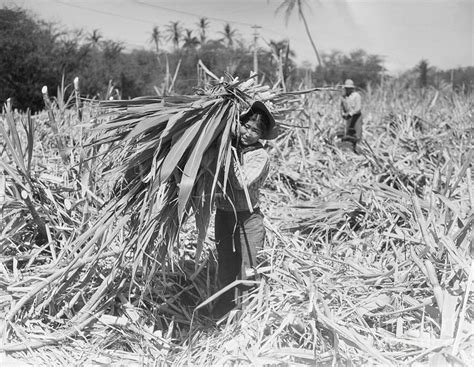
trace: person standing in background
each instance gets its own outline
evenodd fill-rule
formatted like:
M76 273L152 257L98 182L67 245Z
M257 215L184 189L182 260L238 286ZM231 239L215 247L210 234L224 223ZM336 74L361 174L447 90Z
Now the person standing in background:
M353 151L357 153L357 143L361 141L362 135L362 103L360 94L355 89L354 83L351 79L347 79L343 85L344 91L341 103L341 114L345 122L345 133L342 140L352 143Z

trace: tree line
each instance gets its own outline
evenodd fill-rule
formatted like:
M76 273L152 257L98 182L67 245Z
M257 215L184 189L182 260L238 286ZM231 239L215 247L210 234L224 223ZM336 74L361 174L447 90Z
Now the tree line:
M253 44L240 37L238 30L226 23L216 39L208 36L209 19L200 18L195 29L186 28L178 21L171 21L163 27L155 26L150 31L150 50L126 50L122 43L105 39L97 29L89 33L79 30L61 30L59 25L42 21L21 7L5 7L0 10L0 102L12 97L14 107L23 110L30 109L37 111L43 108L41 87L46 84L52 91L61 84L61 80L71 81L78 75L81 82L81 95L90 98L105 98L110 95L125 99L139 96L170 93L193 94L199 85L197 67L199 60L217 76L228 74L245 78L258 67L259 78L270 85L280 84L290 90L307 87L341 84L346 78L351 78L361 88L379 85L384 79L383 58L360 49L345 53L336 50L328 53L318 52L318 67L296 64L294 51L286 40L273 40L256 51ZM413 85L423 88L443 82L464 90L471 90L474 77L474 68L464 68L448 71L441 71L429 66L427 60L423 60L404 76ZM167 50L162 47L165 41L172 47Z

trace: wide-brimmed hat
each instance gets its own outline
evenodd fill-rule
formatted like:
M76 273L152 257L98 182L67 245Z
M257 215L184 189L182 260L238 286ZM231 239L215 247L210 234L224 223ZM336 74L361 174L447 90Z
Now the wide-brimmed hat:
M346 88L355 88L355 86L353 80L349 79L347 79L344 84L343 87Z
M250 107L241 117L242 120L244 120L251 117L251 115L259 113L263 114L266 118L268 124L263 132L261 139L266 140L271 140L276 138L279 133L277 125L275 120L273 116L270 112L265 104L261 101L254 101Z

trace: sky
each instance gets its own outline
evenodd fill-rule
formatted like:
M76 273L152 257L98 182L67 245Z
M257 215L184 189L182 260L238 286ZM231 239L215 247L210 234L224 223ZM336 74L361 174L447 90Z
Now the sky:
M304 11L310 33L320 52L339 50L346 53L359 49L381 56L388 72L396 73L413 67L424 58L431 65L443 69L474 65L474 0L306 0ZM288 39L299 64L308 63L315 66L317 62L303 23L295 10L286 23L284 11L275 12L285 0L0 0L0 6L18 6L29 10L40 19L53 22L67 29L83 29L87 34L98 28L104 38L122 42L127 49L137 48L152 49L153 45L150 41L152 29L156 25L164 33L169 22L179 21L184 28L193 29L197 37L197 24L200 18L207 17L210 23L209 38L220 38L225 24L229 23L249 45L254 41L254 32L258 33L257 45L265 48L270 40L279 41ZM162 47L171 49L171 44L164 42Z

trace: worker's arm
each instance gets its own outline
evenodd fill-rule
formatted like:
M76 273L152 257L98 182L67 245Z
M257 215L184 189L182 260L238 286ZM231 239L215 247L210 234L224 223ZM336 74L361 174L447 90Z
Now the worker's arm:
M349 118L348 117L348 113L349 107L348 107L346 102L345 99L342 99L341 102L341 116L345 119Z

